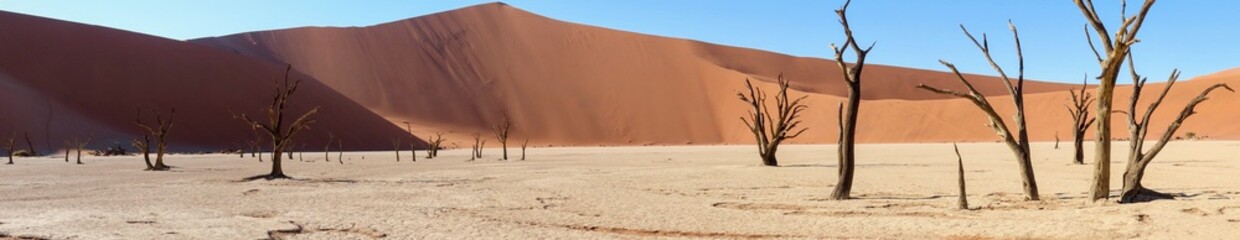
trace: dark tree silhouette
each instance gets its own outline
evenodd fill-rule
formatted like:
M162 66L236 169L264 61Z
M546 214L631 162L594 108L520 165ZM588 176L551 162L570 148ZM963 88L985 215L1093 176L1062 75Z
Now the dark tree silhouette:
M953 147L956 155L958 158L958 183L959 191L958 204L958 208L962 210L969 210L967 198L966 183L964 175L963 162L960 152L956 143L953 143Z
M496 137L498 142L501 143L502 149L502 160L508 160L507 150L506 145L512 125L510 119L506 117L500 123L492 127L492 130Z
M973 86L954 65L944 60L939 62L950 69L967 89L968 93L941 89L922 84L916 87L935 93L959 97L969 100L987 115L990 123L989 125L1011 150L1015 156L1020 171L1023 188L1028 200L1040 200L1031 160L1031 153L1026 125L1023 90L1024 76L1024 64L1019 35L1016 27L1009 21L1009 26L1014 38L1019 69L1017 78L1014 83L1002 68L992 58L986 35L980 42L970 34L964 26L960 26L965 35L971 40L982 53L991 66L999 75L1006 89L1012 97L1015 110L1014 122L1016 131L1012 131L1004 120L996 111L991 103L979 92Z
M737 91L738 98L748 104L752 108L747 115L740 118L754 136L759 150L759 155L764 166L778 166L776 155L779 145L785 140L795 138L809 128L802 128L798 129L800 113L809 107L800 102L808 96L803 96L790 101L788 95L789 82L780 74L778 78L779 90L776 96L776 108L773 113L766 104L766 93L753 85L749 79L745 80L748 95Z
M13 165L14 163L13 159L14 157L15 151L16 135L15 133L10 137L5 138L3 143L4 143L6 150L8 158L7 166L8 165Z
M165 120L159 112L152 110L155 116L155 125L153 126L146 124L142 121L140 116L141 110L139 109L139 113L135 123L146 132L143 133L144 141L143 146L139 147L149 163L149 156L150 138L154 137L156 145L156 159L154 164L149 166L147 170L160 171L171 168L163 163L163 157L166 152L168 134L173 125L173 121L176 112L175 108L171 108L169 117ZM135 145L137 143L135 138Z
M267 122L262 122L252 119L247 114L234 115L234 117L242 120L254 130L260 130L270 136L273 154L271 171L269 174L256 176L247 179L270 179L289 178L282 170L282 156L281 152L294 136L314 122L310 117L318 111L318 106L303 114L286 127L285 118L285 112L290 98L295 92L302 80L290 81L291 64L286 69L283 83L274 81L275 89L272 104L265 109L267 113Z
M1078 91L1069 90L1072 102L1072 104L1067 106L1070 115L1073 119L1074 163L1079 164L1084 164L1084 153L1083 144L1087 130L1094 123L1096 119L1090 116L1088 106L1094 102L1092 94L1086 91L1087 83L1083 81L1081 89Z
M835 54L835 60L841 70L848 90L847 101L838 107L839 126L838 155L839 167L837 184L829 198L835 200L843 200L851 198L850 194L855 170L855 146L856 126L861 98L862 74L866 59L874 44L862 50L854 37L845 12L852 0L848 0L840 9L835 11L843 28L846 38L843 46L839 47L832 43L831 46ZM850 66L844 61L844 53L850 49L854 52L856 59L854 64Z

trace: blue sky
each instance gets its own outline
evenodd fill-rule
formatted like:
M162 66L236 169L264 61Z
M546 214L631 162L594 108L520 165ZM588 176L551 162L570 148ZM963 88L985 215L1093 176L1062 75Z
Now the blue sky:
M1010 34L1006 25L1009 18L1020 28L1029 78L1078 83L1086 73L1097 74L1098 67L1083 37L1084 18L1070 0L856 0L849 10L850 20L860 42L879 42L870 57L870 63L938 70L945 70L936 60L943 59L956 63L962 71L986 74L992 73L980 55L961 33L957 24L965 24L974 34L989 33L993 52L1002 64L1015 68ZM563 1L515 0L507 3L534 13L566 21L649 34L692 39L727 45L760 49L798 56L830 58L829 43L842 41L842 34L833 11L843 0L773 1L637 0L615 1L593 0ZM438 1L382 0L377 1L277 0L248 1L236 0L200 1L126 0L103 1L60 0L0 0L0 10L10 11L92 24L177 39L187 39L243 32L305 26L365 26L483 3L490 1ZM1239 1L1180 1L1164 0L1156 4L1139 36L1143 41L1136 46L1138 69L1158 81L1174 68L1180 68L1188 76L1202 75L1240 66L1240 46L1240 27ZM1096 0L1101 15L1112 27L1119 22L1119 0ZM1129 7L1133 13L1141 1L1133 0Z

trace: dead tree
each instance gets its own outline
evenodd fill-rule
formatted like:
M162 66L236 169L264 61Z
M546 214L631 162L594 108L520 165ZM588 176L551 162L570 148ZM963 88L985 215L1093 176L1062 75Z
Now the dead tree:
M1055 140L1054 145L1054 149L1058 150L1059 148L1060 139L1058 135L1058 132L1056 132L1054 136Z
M337 139L338 152L338 161L340 164L344 164L343 159L343 145L342 140Z
M839 162L838 181L830 197L834 200L843 200L851 198L851 190L855 168L855 145L856 127L861 97L862 73L868 53L872 50L874 43L863 50L854 37L846 16L846 10L852 0L848 0L840 9L835 11L843 28L846 38L842 47L830 44L835 54L835 60L841 71L848 90L847 101L836 108L839 120L839 133L837 158ZM855 62L851 67L844 61L844 55L848 48L852 50L856 58Z
M27 150L29 154L29 156L37 156L39 155L33 146L29 136L28 132L24 132L23 134L25 140L27 144ZM48 150L51 151L55 151L53 150ZM50 142L48 145L50 146Z
M1072 104L1066 106L1073 120L1074 157L1073 162L1077 164L1084 164L1084 157L1083 144L1086 132L1091 125L1095 123L1095 118L1091 117L1088 108L1094 101L1092 94L1086 91L1087 83L1083 82L1082 87L1079 91L1068 90L1072 99Z
M392 140L392 145L393 143L394 150L396 157L396 162L400 162L400 147L402 143L400 139L398 138L396 138Z
M1118 30L1114 33L1109 32L1099 16L1091 0L1075 0L1076 4L1088 22L1088 26L1084 28L1086 38L1101 68L1101 74L1097 77L1100 81L1096 95L1097 99L1095 113L1097 117L1095 168L1093 179L1090 189L1090 200L1096 200L1109 198L1110 163L1111 157L1111 121L1114 89L1125 58L1129 53L1130 47L1138 41L1137 34L1142 26L1146 15L1156 0L1146 0L1136 16L1127 16L1126 11L1126 0L1121 8L1121 16L1123 20ZM1104 51L1100 53L1089 33L1090 25L1099 39Z
M737 95L739 99L747 103L752 108L747 115L740 118L754 136L757 144L763 165L768 166L778 166L776 155L779 145L785 140L795 138L809 128L798 128L800 113L808 107L800 102L808 96L803 96L791 101L788 97L789 82L780 74L777 79L780 89L776 96L776 110L772 113L766 103L766 93L753 85L749 79L744 80L749 93L748 95L738 91Z
M438 152L442 147L442 143L447 140L443 137L444 133L438 131L429 141L430 145L430 149L428 150L427 159L430 159L438 156Z
M3 143L4 143L8 157L8 160L7 165L13 165L14 163L13 159L15 154L16 136L15 132L11 137L5 138Z
M994 60L991 55L989 46L985 34L980 42L961 24L961 28L964 33L977 47L999 76L1009 94L1013 99L1015 114L1012 119L1015 125L1015 132L1010 128L1005 120L998 114L993 106L984 95L977 91L973 86L954 65L944 60L939 61L952 71L969 92L965 93L952 90L945 90L919 83L918 88L941 94L954 96L970 100L975 105L986 114L989 120L989 125L1013 152L1020 171L1023 188L1028 200L1040 200L1034 173L1031 162L1031 153L1026 125L1023 90L1024 76L1024 64L1019 35L1016 27L1009 21L1009 26L1014 38L1018 63L1018 75L1014 82Z
M281 152L294 136L314 122L310 117L319 110L317 106L303 114L285 128L285 114L289 99L296 91L302 80L297 80L290 83L289 76L292 65L288 65L283 82L274 82L275 90L272 104L265 109L268 118L266 123L254 120L245 114L233 115L237 118L241 119L255 130L261 130L269 136L272 144L272 169L269 174L252 177L247 179L266 179L289 178L282 170L281 161L282 156Z
M175 116L175 108L171 108L169 117L165 120L159 112L152 110L155 115L155 126L148 125L142 122L140 114L141 112L140 108L135 124L145 131L143 135L146 140L145 144L147 149L142 151L149 153L149 143L150 137L154 137L155 141L156 160L154 164L146 169L157 171L168 170L170 167L164 164L163 157L166 152L168 134L173 125L173 119Z
M69 139L64 141L64 146L65 150L64 159L66 163L70 162L70 158L71 152L73 148L72 143Z
M475 160L480 157L481 157L480 150L480 144L481 144L483 140L481 140L481 135L477 133L476 132L473 136L473 137L475 141L471 148L471 152L469 161L471 161Z
M305 149L305 145L304 143L300 145L299 149L301 149L301 151L298 151L298 160L304 162L304 155Z
M325 162L330 163L330 149L331 143L335 140L334 135L334 134L329 132L329 138L324 148L325 160Z
M956 154L958 158L958 183L959 189L958 208L962 210L969 210L967 198L966 183L964 175L963 162L960 152L956 143L953 143L953 147Z
M411 152L411 160L412 162L416 162L417 157L416 156L416 148L415 144L417 143L417 136L413 134L411 125L408 121L404 121L407 127L407 131L409 135L410 140L409 141L409 145Z
M156 167L152 163L149 156L150 150L150 135L144 132L141 134L143 139L138 139L136 138L131 140L131 144L138 149L143 156L144 161L146 165L146 171L156 170ZM242 152L242 158L244 155Z
M498 142L501 143L502 149L502 160L508 160L506 145L512 125L509 118L505 117L502 122L492 127L492 130L496 137Z
M523 142L521 146L522 152L520 160L524 161L526 158L526 149L528 145L529 140L527 137Z
M92 139L93 134L90 135L92 136L88 136L84 141L79 138L75 137L74 142L74 146L76 150L76 164L80 164L79 165L83 164L82 159L82 152L86 145L90 144L89 143Z
M252 157L257 157L257 153L259 152L260 140L258 139L255 139L251 140L247 140L246 143L248 147L249 145L251 156ZM259 161L262 162L261 158L259 158Z
M1179 128L1187 118L1197 113L1194 107L1208 99L1208 95L1214 90L1220 88L1233 92L1235 91L1224 83L1214 84L1204 90L1187 104L1177 117L1169 125L1163 134L1148 151L1144 150L1145 141L1148 135L1149 126L1152 116L1176 82L1180 74L1179 70L1173 70L1163 90L1140 117L1137 116L1137 105L1147 80L1136 73L1130 52L1129 59L1129 66L1134 82L1129 108L1126 113L1129 127L1130 141L1129 157L1123 177L1123 184L1120 196L1120 203L1128 203L1141 202L1162 199L1173 199L1172 195L1159 192L1143 187L1141 181L1147 166L1155 157L1172 139Z

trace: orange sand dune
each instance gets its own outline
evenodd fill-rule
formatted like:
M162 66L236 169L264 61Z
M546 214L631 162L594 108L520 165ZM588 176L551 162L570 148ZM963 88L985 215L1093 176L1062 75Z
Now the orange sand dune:
M621 145L742 143L748 140L738 118L744 110L733 94L747 77L771 83L781 73L793 81L796 89L813 95L816 111L806 118L814 129L805 141L830 143L834 124L834 104L844 91L838 68L832 60L796 57L760 51L613 30L556 21L498 3L481 5L363 28L297 28L191 40L198 43L279 63L288 62L368 108L395 121L410 120L421 127L461 133L488 132L487 127L507 116L517 122L516 138L529 137L540 143L563 145L617 144ZM919 81L946 87L959 85L949 73L874 65L868 69L863 96L869 100L924 100L945 98L912 88ZM896 132L867 131L861 138L869 142L914 141L938 139L948 133L905 134ZM1029 82L1026 91L1032 93L1065 90L1073 85L1038 82ZM999 95L1006 92L994 78L975 76L982 92ZM881 121L895 124L916 119L905 117ZM990 139L987 135L969 134L969 139Z
M269 104L274 88L272 81L283 78L284 66L254 59L189 43L111 29L0 11L0 65L0 105L5 113L0 115L0 135L29 132L36 148L44 152L61 147L64 140L93 134L92 148L126 145L140 132L133 123L137 109L142 107L148 122L153 118L150 109L165 111L177 107L175 126L169 138L174 151L210 151L234 147L256 136L241 121L233 119L229 109L239 113L262 114L260 110ZM401 129L305 74L294 74L305 81L288 109L292 112L303 112L314 106L322 106L317 123L297 141L320 149L329 131L333 132L348 149L391 149L390 138L403 135Z

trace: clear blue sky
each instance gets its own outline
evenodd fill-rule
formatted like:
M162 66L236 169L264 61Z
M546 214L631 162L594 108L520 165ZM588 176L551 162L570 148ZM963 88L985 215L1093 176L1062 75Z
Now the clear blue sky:
M964 24L977 34L989 32L993 51L1005 66L1013 66L1011 40L1006 24L1010 18L1021 30L1029 78L1076 83L1086 73L1097 74L1098 67L1083 37L1084 19L1071 0L855 0L850 10L850 18L860 42L879 42L870 58L870 63L942 70L938 58L955 62L963 71L987 74L992 73L979 54L959 31L958 24ZM693 39L727 45L760 49L798 56L830 58L829 43L843 40L833 11L843 0L774 1L632 0L529 1L515 0L507 3L534 13L566 21L649 34ZM0 0L0 10L10 11L105 26L175 39L188 39L253 31L304 26L367 26L487 2L483 1L439 1L385 0L372 1L282 0L226 0L204 1L126 0L99 1L64 0ZM1240 66L1240 27L1239 1L1198 1L1164 0L1155 5L1140 36L1143 41L1136 46L1138 69L1158 82L1173 68L1180 68L1188 76L1202 75ZM1098 8L1112 28L1119 22L1119 0L1097 0ZM1141 0L1132 0L1129 6L1134 13Z

